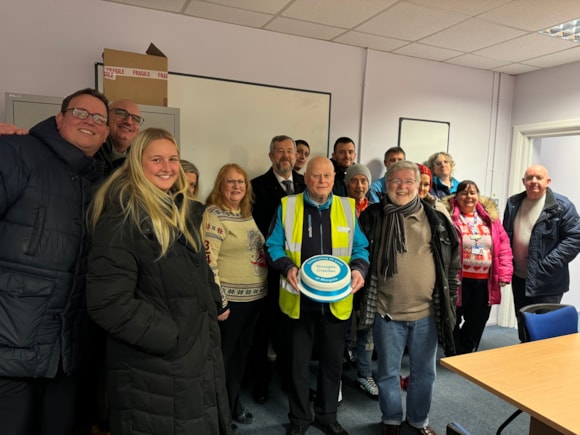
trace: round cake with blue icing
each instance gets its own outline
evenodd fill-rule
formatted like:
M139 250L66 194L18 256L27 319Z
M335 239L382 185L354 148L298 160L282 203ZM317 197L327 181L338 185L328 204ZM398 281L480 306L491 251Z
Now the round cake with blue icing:
M337 257L329 255L318 255L310 258L303 263L299 273L299 288L304 295L318 302L336 302L348 296L351 292L351 272L347 263Z

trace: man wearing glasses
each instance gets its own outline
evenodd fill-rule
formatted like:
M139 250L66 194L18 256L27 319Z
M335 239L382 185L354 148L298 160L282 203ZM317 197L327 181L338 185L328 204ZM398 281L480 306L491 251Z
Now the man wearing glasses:
M104 160L106 164L107 173L118 167L123 163L131 144L140 131L140 127L144 121L139 108L137 104L130 100L122 99L110 103L109 108L109 125L110 133L99 154Z
M297 158L296 145L293 139L286 135L277 135L271 139L269 146L269 158L271 162L271 167L267 172L251 180L254 199L252 214L255 221L262 234L267 237L271 223L282 198L288 195L301 193L305 190L304 176L293 170ZM288 361L284 354L284 334L280 320L282 314L278 307L279 281L279 274L268 266L268 293L266 299L267 309L262 310L255 333L253 349L251 355L255 378L253 397L257 403L262 404L269 399L269 386L273 376L275 360L283 385L287 383L288 371ZM277 356L272 355L269 351L270 342Z
M108 118L109 134L98 153L98 157L104 161L105 165L105 174L109 174L123 163L131 144L139 132L144 119L141 115L141 111L136 103L127 99L122 99L109 103ZM21 135L28 134L28 130L19 128L10 124L0 123L0 135L16 134Z
M420 176L417 164L407 161L400 161L390 166L387 173L386 198L380 203L370 205L360 216L360 224L370 243L370 274L362 291L361 318L373 318L373 336L378 358L377 384L379 391L379 405L382 413L383 435L398 435L402 433L413 433L421 435L437 435L428 421L436 372L436 358L439 341L446 355L453 355L455 351L453 337L456 294L459 282L457 276L460 267L456 231L449 219L417 196ZM410 381L406 396L401 393L400 370L405 347L409 349ZM405 429L400 428L405 421Z
M82 89L65 98L58 114L32 127L28 135L5 135L0 138L0 255L0 418L3 434L53 433L69 434L73 425L77 376L86 339L84 335L87 319L84 298L87 242L85 216L91 197L94 182L102 177L103 163L94 157L108 135L108 102L105 96L92 89Z

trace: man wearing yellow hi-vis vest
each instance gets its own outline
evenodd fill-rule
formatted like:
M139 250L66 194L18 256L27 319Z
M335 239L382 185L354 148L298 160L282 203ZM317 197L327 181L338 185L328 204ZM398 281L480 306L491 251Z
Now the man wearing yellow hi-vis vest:
M272 267L281 273L280 308L285 315L290 361L290 384L288 389L290 425L286 435L304 434L312 422L326 434L348 435L337 421L337 400L342 369L342 362L347 324L352 311L352 295L362 287L369 266L368 241L358 226L353 199L333 195L334 169L331 161L324 157L314 157L308 164L305 174L306 192L283 198L266 243L268 259ZM298 285L298 273L300 265L309 258L319 254L332 255L342 259L350 266L352 292L345 299L330 303L319 302L301 294ZM316 399L314 403L314 420L309 404L309 363L315 341L318 347L319 361Z

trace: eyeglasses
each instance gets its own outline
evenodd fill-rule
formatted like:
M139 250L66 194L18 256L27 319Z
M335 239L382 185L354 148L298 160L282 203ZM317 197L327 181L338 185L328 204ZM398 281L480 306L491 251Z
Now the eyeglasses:
M91 116L94 123L98 125L106 125L108 120L105 116L95 113L91 113L84 109L80 108L70 108L62 111L63 114L70 111L75 118L79 119L84 120Z
M400 179L391 179L386 181L389 182L387 183L394 185L400 185L411 186L417 183L417 181L413 179L408 179L404 180Z
M138 115L129 113L129 112L124 109L118 108L114 109L109 110L115 114L115 116L116 116L124 120L128 118L129 117L131 117L132 121L137 124L142 125L144 121L144 118Z
M450 160L445 160L441 161L435 161L434 164L436 166L443 166L445 163L445 165L449 165L450 164Z
M225 181L228 186L232 186L232 187L236 185L245 185L246 183L246 181L244 180L225 180Z

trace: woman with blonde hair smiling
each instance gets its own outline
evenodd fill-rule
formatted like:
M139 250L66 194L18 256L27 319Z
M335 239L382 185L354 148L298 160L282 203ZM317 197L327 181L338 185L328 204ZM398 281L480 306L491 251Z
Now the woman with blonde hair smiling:
M227 403L217 313L219 302L219 292L205 259L200 231L204 205L189 199L187 179L180 165L177 145L170 133L161 129L147 129L138 135L125 162L102 186L96 195L88 218L93 238L87 280L87 303L89 316L107 332L107 360L108 392L111 411L111 433L118 434L150 433L179 434L231 434L231 419Z
M221 288L222 304L219 317L222 340L222 347L226 376L226 384L233 421L243 424L251 424L254 419L253 415L245 410L240 401L240 389L249 351L252 344L255 327L267 292L267 269L264 251L264 239L251 214L252 187L247 174L239 165L232 163L223 166L217 175L213 189L207 200L205 238L207 259Z

